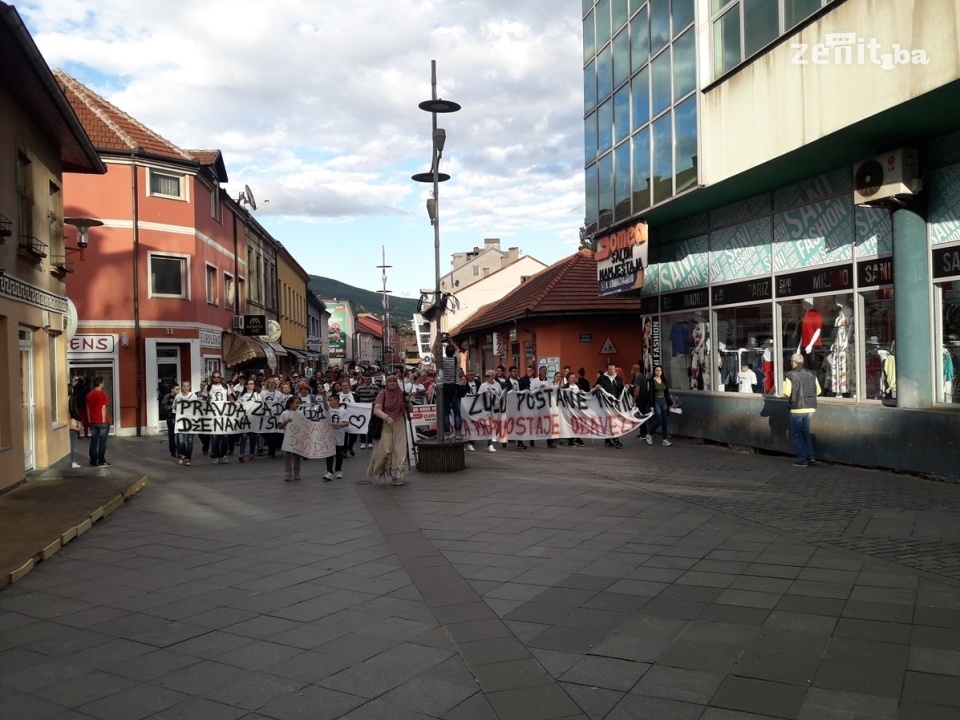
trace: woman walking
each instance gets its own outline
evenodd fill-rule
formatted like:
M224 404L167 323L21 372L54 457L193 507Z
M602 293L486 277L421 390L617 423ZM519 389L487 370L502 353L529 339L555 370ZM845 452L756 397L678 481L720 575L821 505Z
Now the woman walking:
M241 433L239 445L239 462L244 462L244 454L246 449L248 452L248 458L250 462L254 461L260 434L253 432ZM255 380L251 378L246 381L242 391L238 394L237 401L238 403L259 401L262 400L261 394L257 392Z
M405 422L405 414L409 409L398 379L395 375L387 376L385 388L376 397L372 413L383 420L381 436L374 445L367 471L368 476L377 478L379 485L385 485L388 480L397 487L404 484L403 478L409 468L407 461L407 426Z
M648 428L646 439L647 445L652 445L652 435L659 425L662 435L662 444L669 447L672 443L668 440L668 425L669 409L672 405L673 400L669 390L668 383L663 374L663 369L661 365L654 365L653 375L649 383L649 389L651 404L655 416Z

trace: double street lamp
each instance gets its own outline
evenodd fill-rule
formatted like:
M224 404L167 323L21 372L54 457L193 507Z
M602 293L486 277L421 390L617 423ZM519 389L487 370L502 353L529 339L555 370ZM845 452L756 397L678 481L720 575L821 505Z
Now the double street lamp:
M439 172L439 164L444 147L446 136L445 130L437 126L437 115L441 113L452 113L460 110L461 106L454 102L437 98L436 83L436 60L431 60L431 73L432 99L418 103L421 109L432 114L432 159L430 172L416 174L411 177L414 181L433 184L433 196L426 201L427 212L434 229L435 273L435 284L433 308L436 319L436 336L435 345L439 351L440 358L434 358L438 371L435 395L438 441L442 442L446 437L446 418L444 409L443 382L453 382L455 378L443 378L442 371L443 342L439 342L442 335L441 326L445 303L441 293L439 183L451 179L448 174Z

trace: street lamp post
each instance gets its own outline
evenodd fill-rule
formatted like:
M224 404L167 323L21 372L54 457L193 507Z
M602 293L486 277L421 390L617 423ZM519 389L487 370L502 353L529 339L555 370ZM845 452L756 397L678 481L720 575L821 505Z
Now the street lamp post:
M431 60L431 76L432 98L418 104L421 109L432 114L432 156L431 171L427 173L419 173L411 176L416 182L433 183L433 197L428 199L426 203L429 217L434 230L435 270L435 285L433 311L436 317L436 339L440 340L444 305L441 292L439 183L450 179L450 175L439 172L439 165L445 142L445 130L437 127L437 113L449 113L459 111L462 107L454 102L437 98L436 83L436 60ZM438 368L438 374L435 394L438 442L446 439L446 419L444 410L443 383L449 380L442 375L442 344L434 341L441 358L433 358Z

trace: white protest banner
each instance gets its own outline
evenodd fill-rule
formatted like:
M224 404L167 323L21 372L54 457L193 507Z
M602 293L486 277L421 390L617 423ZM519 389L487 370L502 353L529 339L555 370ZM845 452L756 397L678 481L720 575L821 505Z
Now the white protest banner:
M301 412L296 412L284 430L284 437L281 450L285 452L291 452L306 458L316 459L329 457L335 454L335 444L330 421L327 417L319 421L308 420Z
M491 439L496 441L574 438L616 438L634 431L642 422L635 415L636 408L630 393L624 392L618 399L598 387L586 393L577 390L551 387L537 390L506 393L500 396L489 394L466 396L461 402L464 437L469 440L484 440Z
M284 403L268 401L249 401L243 402L191 400L176 402L175 433L217 434L262 433L276 433L283 432L277 426L278 418L284 410ZM345 431L355 434L365 434L372 407L370 403L343 403L341 412L351 424ZM318 421L327 417L322 406L316 406L301 412L307 419Z

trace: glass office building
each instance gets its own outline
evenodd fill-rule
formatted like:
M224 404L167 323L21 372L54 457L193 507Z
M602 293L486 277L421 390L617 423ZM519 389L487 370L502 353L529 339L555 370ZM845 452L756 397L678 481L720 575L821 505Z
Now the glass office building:
M960 468L960 204L960 80L955 62L956 28L935 18L953 14L952 0L906 0L887 4L856 0L582 0L586 229L599 243L621 248L625 237L644 238L643 269L636 282L619 284L643 298L644 368L661 363L686 409L678 434L790 452L782 387L790 357L799 350L825 390L817 415L818 452L823 458L948 475ZM737 375L752 373L747 393Z

